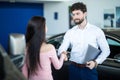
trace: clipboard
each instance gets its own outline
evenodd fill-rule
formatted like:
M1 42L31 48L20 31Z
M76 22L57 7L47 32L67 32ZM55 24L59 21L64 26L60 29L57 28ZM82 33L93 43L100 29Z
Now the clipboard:
M102 51L98 49L89 44L88 45L88 46L85 57L84 58L84 63L89 62L87 61L95 60L101 52Z

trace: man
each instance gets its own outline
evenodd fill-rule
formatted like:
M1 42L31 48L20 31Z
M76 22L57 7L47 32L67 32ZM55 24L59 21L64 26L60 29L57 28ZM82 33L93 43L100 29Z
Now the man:
M69 67L69 80L98 80L98 75L96 69L97 64L101 64L108 56L110 52L110 50L104 34L102 30L98 27L87 22L86 18L87 14L87 10L86 5L81 2L77 2L79 3L74 3L71 7L72 18L74 22L76 25L71 29L67 31L64 37L63 42L60 47L58 51L59 55L68 49L69 46L71 46L71 48L70 59L71 63ZM88 45L92 45L94 47L98 49L98 47L101 51L100 55L94 60L89 61L85 63L84 64L84 60L86 53Z

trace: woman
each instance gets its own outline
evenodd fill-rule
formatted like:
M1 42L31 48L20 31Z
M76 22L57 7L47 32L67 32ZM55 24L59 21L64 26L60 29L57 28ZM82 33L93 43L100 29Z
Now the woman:
M64 59L65 61L66 56L63 52L63 55L62 53L59 60L58 57L57 58L55 47L51 44L47 44L45 40L46 30L47 32L46 28L45 19L44 17L37 16L33 16L35 17L32 17L28 24L27 28L26 37L26 52L25 56L26 56L24 65L22 69L22 71L25 77L29 80L53 80L51 66L51 62L55 68L56 69L60 69L62 67L63 63Z

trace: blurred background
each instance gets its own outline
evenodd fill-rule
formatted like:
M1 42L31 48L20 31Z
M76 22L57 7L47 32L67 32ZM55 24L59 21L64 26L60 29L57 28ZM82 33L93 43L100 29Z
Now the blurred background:
M53 35L67 31L68 29L72 27L72 26L69 9L70 5L76 2L82 2L86 4L87 6L87 20L91 23L101 28L119 28L120 26L120 0L82 0L0 0L0 38L0 42L5 49L7 51L8 51L9 37L10 34L15 33L20 33L25 34L26 28L28 21L32 16L36 15L43 16L46 18L48 30L47 35L47 37L49 37Z

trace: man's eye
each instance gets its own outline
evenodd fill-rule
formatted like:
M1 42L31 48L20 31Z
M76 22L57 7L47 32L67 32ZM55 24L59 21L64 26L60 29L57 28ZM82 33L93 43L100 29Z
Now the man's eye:
M76 13L76 15L80 15L80 13Z
M71 14L71 16L80 15L80 13L74 13L76 14Z

